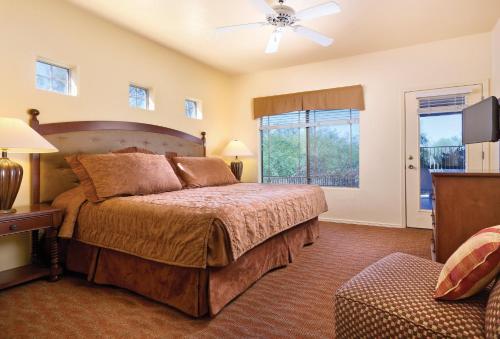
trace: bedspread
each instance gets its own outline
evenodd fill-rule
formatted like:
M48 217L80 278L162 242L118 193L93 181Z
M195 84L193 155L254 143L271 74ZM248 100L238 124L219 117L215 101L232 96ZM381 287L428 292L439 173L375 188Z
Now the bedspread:
M67 215L77 215L77 225L74 230L73 237L82 242L131 254L147 259L178 266L203 268L207 266L208 241L215 227L222 229L228 241L227 248L230 262L234 261L251 249L273 236L296 225L316 217L327 210L327 206L323 191L319 186L307 185L239 184L225 186L197 188L144 196L134 196L113 198L97 204L87 202L81 205L78 213L67 211ZM65 225L66 236L70 232L71 226ZM79 204L73 203L73 209Z

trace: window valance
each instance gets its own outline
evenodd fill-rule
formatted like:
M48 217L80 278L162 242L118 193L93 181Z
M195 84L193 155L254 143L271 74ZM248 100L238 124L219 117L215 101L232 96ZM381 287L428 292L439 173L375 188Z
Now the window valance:
M264 97L254 98L254 119L262 117L297 111L312 110L327 110L350 109L365 110L363 87L360 85L342 87L320 90L303 92Z

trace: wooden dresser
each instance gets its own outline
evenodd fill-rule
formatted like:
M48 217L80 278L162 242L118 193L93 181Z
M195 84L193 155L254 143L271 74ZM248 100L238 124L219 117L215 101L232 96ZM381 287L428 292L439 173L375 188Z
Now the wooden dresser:
M432 214L433 224L433 241L432 245L433 259L439 262L444 263L458 247L479 230L486 227L500 224L500 172L482 173L471 173L436 172L432 174L433 188L433 210Z

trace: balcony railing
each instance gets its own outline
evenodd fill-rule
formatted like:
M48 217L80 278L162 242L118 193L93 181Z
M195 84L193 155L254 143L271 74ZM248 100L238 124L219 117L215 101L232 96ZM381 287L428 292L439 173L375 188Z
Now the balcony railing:
M359 176L357 170L352 170L347 172L343 173L324 175L310 176L309 179L305 176L263 176L263 183L284 184L311 184L323 186L344 187L359 187Z
M461 170L465 169L465 146L448 146L424 147L420 146L420 165L421 169L438 170Z
M421 192L430 192L431 188L430 172L437 170L465 170L465 150L464 146L441 146L429 147L420 147L421 188ZM322 186L343 187L359 187L359 173L357 169L345 169L332 174L311 176L308 179L305 175L291 176L262 176L263 183L284 184L314 184Z

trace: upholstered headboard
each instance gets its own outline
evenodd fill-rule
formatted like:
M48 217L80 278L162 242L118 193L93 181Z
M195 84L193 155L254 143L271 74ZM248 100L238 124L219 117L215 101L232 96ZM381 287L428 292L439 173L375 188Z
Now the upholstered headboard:
M57 195L77 185L79 181L64 159L66 155L81 153L104 153L133 146L148 149L162 155L168 152L175 152L180 155L187 156L205 156L206 152L205 143L205 132L201 132L201 138L176 130L159 126L140 123L115 121L84 121L40 124L38 120L39 110L32 109L27 112L31 115L30 126L43 136L57 148L60 152L45 154L31 154L31 175L32 203L44 203L52 201Z

